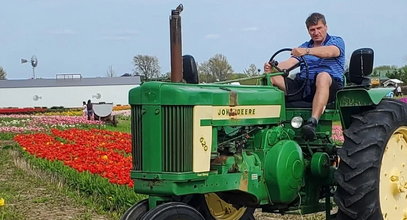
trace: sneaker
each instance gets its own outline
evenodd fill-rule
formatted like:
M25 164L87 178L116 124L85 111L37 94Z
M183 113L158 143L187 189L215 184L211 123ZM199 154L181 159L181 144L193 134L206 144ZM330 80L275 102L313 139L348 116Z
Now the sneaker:
M304 137L304 139L308 141L311 140L315 140L316 136L316 127L318 123L316 119L312 117L311 118L307 120L307 122L303 125L302 129Z

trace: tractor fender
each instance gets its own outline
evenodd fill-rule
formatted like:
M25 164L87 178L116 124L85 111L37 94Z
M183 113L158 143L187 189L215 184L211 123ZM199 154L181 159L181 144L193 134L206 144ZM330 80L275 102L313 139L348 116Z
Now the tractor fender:
M393 88L376 88L372 89L360 88L348 88L350 89L346 89L338 91L337 96L337 104L340 108L344 107L361 106L366 106L375 105L379 104L382 99L390 92L394 90Z
M371 89L360 87L356 87L352 88L346 88L337 92L336 105L340 112L342 123L343 128L346 129L350 126L351 122L351 115L359 114L367 109L367 108L376 106L385 98L387 94L394 90L393 88L375 88Z

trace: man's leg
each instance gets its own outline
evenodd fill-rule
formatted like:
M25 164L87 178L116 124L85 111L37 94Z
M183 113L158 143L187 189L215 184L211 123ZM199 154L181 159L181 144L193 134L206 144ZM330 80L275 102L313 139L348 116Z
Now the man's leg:
M303 127L303 131L304 133L305 139L311 140L315 139L316 135L316 134L315 130L318 123L318 121L324 110L328 102L328 101L330 94L330 88L332 83L332 79L330 75L326 72L322 72L318 74L316 78L315 85L316 90L314 96L312 106L312 115L311 117Z
M326 105L327 105L330 93L330 87L332 83L332 79L330 75L326 72L322 72L317 75L315 84L316 88L316 91L313 99L312 108L312 117L313 117L318 120L322 114L324 110Z
M271 81L273 85L278 87L280 89L284 91L286 91L284 77L280 75L276 76L271 77Z

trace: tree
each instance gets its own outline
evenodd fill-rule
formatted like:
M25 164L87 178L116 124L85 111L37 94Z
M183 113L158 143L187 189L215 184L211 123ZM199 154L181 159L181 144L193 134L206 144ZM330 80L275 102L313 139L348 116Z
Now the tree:
M402 73L400 69L395 69L397 70L387 72L386 76L391 79L400 79L400 81L403 77L403 71Z
M379 66L374 68L373 71L372 76L375 77L381 77L385 76L390 77L386 75L389 74L390 74L398 69L397 68L396 66L382 65L384 66Z
M233 72L232 66L228 63L227 59L224 55L220 54L217 54L211 58L206 62L201 63L203 64L198 65L198 71L202 82L206 82L223 81L229 79Z
M133 58L133 60L135 67L134 73L137 75L142 75L144 76L146 80L154 78L158 78L160 75L160 68L158 58L154 56L142 55L138 55Z
M165 79L170 80L171 78L171 72L166 72L165 75L164 73L162 77Z
M0 80L5 80L6 78L7 73L5 71L3 68L3 67L0 66Z
M108 67L107 74L106 73L107 77L112 77L116 76L116 75L113 69L112 65L111 65Z
M407 65L404 66L398 69L401 71L402 72L403 72L405 77L407 77Z
M250 76L254 76L259 74L261 70L257 68L255 64L251 64L248 68L244 70L244 74L245 74L250 77Z
M212 74L210 70L209 63L208 61L207 61L200 64L198 64L198 69L199 81L201 82L205 82L207 83L216 81L214 76Z
M397 66L393 66L386 65L382 66L379 66L374 68L373 73L371 76L376 77L383 77L385 76L392 79L398 79L404 82L407 82L407 65L399 68Z

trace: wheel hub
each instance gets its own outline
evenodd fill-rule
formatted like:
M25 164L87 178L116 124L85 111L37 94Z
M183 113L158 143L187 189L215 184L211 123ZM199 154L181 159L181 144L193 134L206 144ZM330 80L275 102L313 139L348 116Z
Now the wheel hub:
M242 217L246 210L246 208L244 207L237 209L232 205L226 202L220 198L217 194L213 193L208 193L210 194L205 194L205 200L207 204L208 208L210 212L213 217L219 220L232 220L239 219Z
M384 151L380 173L380 198L381 210L384 219L407 219L407 127L400 127L391 136L386 146Z

